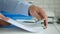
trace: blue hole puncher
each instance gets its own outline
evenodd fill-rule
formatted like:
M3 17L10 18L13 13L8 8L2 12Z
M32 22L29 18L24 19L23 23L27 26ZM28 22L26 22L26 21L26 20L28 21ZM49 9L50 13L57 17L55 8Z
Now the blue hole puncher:
M24 23L33 23L37 24L38 20L36 19L37 20L32 20L33 17L31 16L27 16L19 14L12 14L8 12L4 11L1 11L1 13L5 16L17 21L24 21ZM8 25L10 26L4 26L0 28L16 28L16 26L12 25ZM40 23L40 25L41 25L41 24ZM44 26L44 28L45 28L45 27Z
M21 20L22 22L22 20L27 23L29 23L25 20L29 20L28 21L32 19L32 16L27 16L19 14L12 14L8 12L4 11L1 11L1 13L5 16L13 19L18 21ZM16 27L14 25L10 25L8 26L4 26L1 28L11 28ZM31 22L30 21L30 23L31 23Z

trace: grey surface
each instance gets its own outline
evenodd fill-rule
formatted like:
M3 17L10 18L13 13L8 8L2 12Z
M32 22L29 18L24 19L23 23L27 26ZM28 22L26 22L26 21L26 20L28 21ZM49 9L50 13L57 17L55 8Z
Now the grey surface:
M0 34L60 34L60 32L58 32L58 31L53 24L49 24L47 29L46 29L43 31L35 33L28 32L23 30L18 29L12 30L14 29L1 29L0 27ZM41 27L38 26L39 31L40 29L39 28ZM60 26L60 25L59 24L59 26Z

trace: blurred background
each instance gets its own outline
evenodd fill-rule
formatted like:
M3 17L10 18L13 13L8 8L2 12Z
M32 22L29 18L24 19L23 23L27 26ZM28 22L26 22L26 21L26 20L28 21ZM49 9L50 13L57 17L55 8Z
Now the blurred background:
M33 4L37 6L43 7L46 11L46 13L48 17L48 24L49 22L48 27L43 33L46 34L60 34L60 0L25 0L22 2L27 2ZM11 33L14 34L40 34L40 32L38 33L34 33L22 32L13 32ZM6 34L10 34L11 32L7 32L9 33L5 32ZM0 30L0 32L1 32L1 31ZM2 34L3 34L3 33L2 32Z

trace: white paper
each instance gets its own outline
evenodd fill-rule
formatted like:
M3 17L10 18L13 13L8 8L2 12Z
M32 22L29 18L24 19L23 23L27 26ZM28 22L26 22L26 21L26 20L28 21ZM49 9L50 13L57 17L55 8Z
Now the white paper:
M12 19L9 19L7 22L16 26L25 30L32 32L38 32L34 29L29 27L19 23L16 21Z

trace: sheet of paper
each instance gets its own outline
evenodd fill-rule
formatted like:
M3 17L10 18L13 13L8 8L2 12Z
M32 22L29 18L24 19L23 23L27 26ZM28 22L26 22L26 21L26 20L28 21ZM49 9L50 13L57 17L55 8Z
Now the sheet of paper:
M22 24L21 24L16 21L12 19L9 19L7 22L16 26L25 30L32 32L37 32L37 30L35 30L35 29Z

